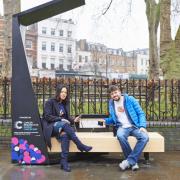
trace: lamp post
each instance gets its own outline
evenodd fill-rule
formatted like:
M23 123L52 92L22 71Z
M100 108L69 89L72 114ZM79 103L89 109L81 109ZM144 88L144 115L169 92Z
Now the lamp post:
M108 57L108 52L106 48L106 79L108 76L108 59L109 55Z

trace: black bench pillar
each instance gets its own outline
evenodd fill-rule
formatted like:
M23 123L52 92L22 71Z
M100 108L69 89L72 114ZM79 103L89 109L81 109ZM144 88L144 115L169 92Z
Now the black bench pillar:
M33 90L31 79L28 67L24 48L21 34L20 29L20 25L28 26L29 25L45 19L67 11L85 4L85 0L54 0L49 2L31 9L14 15L12 22L12 87L11 91L12 103L12 125L11 156L12 162L23 164L49 164L49 158L46 144L44 140L41 123L39 115L37 100Z

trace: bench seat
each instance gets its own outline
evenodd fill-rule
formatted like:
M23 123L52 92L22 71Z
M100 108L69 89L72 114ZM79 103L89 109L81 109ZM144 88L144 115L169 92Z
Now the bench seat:
M112 132L76 132L77 135L84 144L88 145L93 147L93 149L89 152L122 152L119 142L117 139L117 137L114 137ZM149 141L145 148L143 152L164 152L164 137L158 133L156 132L148 132L149 137ZM49 152L59 152L61 151L59 142L57 141L58 140L54 137L51 138L52 146L52 150L48 149ZM79 152L79 151L74 143L71 140L70 145L70 152ZM129 137L128 140L132 148L135 146L136 140L134 137Z

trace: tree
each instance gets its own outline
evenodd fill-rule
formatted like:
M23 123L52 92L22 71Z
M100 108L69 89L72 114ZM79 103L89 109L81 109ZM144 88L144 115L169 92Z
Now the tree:
M161 0L160 15L160 59L161 63L160 63L163 74L165 77L166 79L167 77L167 72L168 74L170 64L169 64L170 59L171 58L167 57L167 52L170 52L171 47L172 43L171 32L170 18L171 10L170 11L171 4L171 0Z
M5 25L4 37L5 43L5 54L4 59L5 63L4 63L5 65L3 69L4 73L3 71L4 76L11 77L11 71L12 53L12 15L17 13L20 12L20 0L3 0L4 13Z
M160 3L156 3L155 0L145 0L146 6L146 14L148 22L149 36L149 78L152 79L158 79L159 77L159 60L158 55L157 38L157 32L159 24L160 18Z
M171 33L170 16L171 18L171 0L161 0L161 5L160 32L161 32L160 37L160 62L161 68L166 79L179 79L180 77L180 70L179 72L180 66L180 26L179 28L176 35L175 40L172 40ZM178 11L178 9L179 8L175 7L175 10Z
M146 8L146 14L148 23L149 37L149 78L152 79L158 79L159 77L159 59L157 41L157 33L160 20L160 2L158 3L157 4L155 0L145 0ZM114 0L111 0L105 11L104 9L103 15L106 13L113 1ZM131 12L131 5L132 1L127 2L129 3L130 10Z

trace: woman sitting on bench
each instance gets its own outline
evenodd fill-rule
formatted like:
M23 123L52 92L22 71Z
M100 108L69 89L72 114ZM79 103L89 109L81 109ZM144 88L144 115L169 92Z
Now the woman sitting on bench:
M56 136L56 137L61 144L61 150L62 148L60 165L62 170L69 172L71 171L70 167L68 164L69 142L71 140L75 143L77 147L81 152L85 151L86 152L90 151L92 148L91 146L87 146L82 143L78 138L75 133L74 129L70 126L75 122L79 122L79 117L76 117L73 121L73 119L69 117L69 104L68 89L67 87L63 85L59 85L56 90L56 94L54 98L49 99L45 104L45 106L43 116L43 130L45 138L47 144L51 149L51 136Z

